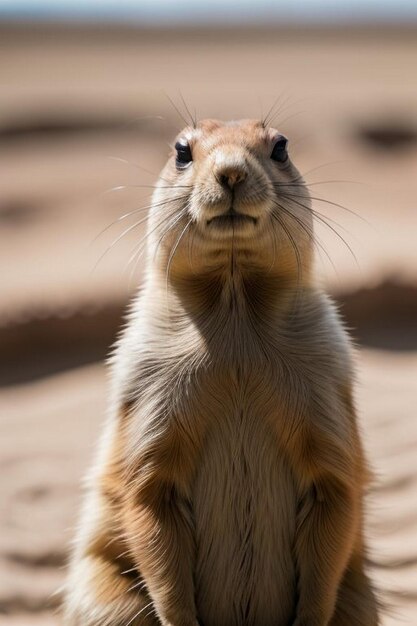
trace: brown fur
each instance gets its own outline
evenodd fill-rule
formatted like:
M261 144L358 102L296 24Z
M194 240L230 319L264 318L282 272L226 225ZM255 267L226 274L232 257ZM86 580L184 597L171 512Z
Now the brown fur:
M377 603L364 567L363 498L369 474L360 441L352 395L352 368L349 342L331 302L312 284L312 220L306 186L290 161L279 165L269 159L276 132L254 121L225 124L210 119L182 132L192 146L193 164L178 172L171 157L160 178L149 222L147 275L144 287L133 306L126 329L113 358L113 387L112 408L98 461L90 479L86 507L75 547L66 594L65 619L66 626L196 626L199 622L205 626L378 626ZM251 216L238 226L215 228L211 219L228 211L231 201L236 212ZM226 175L235 185L233 193L220 183Z

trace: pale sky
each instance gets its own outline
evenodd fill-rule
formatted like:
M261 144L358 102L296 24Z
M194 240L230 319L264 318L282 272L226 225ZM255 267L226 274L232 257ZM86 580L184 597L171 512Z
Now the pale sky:
M363 21L417 21L417 0L252 0L65 0L0 0L0 18L14 17L26 19L57 19L62 18L104 20L133 20L144 23L171 23L188 21L192 22L212 22L227 23L240 22L303 21L312 22Z

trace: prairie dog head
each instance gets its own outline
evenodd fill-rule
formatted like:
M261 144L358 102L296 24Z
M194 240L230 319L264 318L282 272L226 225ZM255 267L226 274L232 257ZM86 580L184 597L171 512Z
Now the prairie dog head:
M310 272L312 252L312 219L309 196L304 183L289 157L288 140L275 129L266 127L258 120L245 120L225 122L210 119L201 121L194 127L187 127L177 136L174 148L161 174L153 199L148 229L150 244L148 262L157 264L168 276L184 276L216 271L227 272L233 266L244 271L254 270L274 274L299 281L307 278Z

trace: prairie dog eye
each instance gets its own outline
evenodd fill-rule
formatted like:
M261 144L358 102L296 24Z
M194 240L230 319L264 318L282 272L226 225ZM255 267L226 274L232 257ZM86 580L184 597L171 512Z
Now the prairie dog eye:
M284 136L280 136L276 139L271 155L271 159L277 162L283 163L287 160L288 156L288 152L287 148L288 144L288 140Z
M176 164L177 168L182 169L184 168L192 162L192 155L190 146L186 140L179 140L175 145L176 153L177 151L176 158Z

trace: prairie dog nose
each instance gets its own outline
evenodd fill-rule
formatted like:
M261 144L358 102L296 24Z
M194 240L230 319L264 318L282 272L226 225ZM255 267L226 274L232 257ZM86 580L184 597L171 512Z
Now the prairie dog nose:
M238 184L244 181L247 177L247 169L246 162L243 156L230 154L230 155L219 152L215 156L214 171L214 175L218 182L223 186L232 189Z

